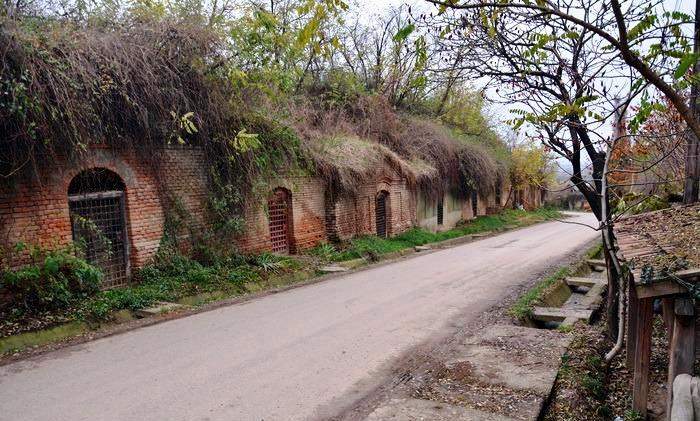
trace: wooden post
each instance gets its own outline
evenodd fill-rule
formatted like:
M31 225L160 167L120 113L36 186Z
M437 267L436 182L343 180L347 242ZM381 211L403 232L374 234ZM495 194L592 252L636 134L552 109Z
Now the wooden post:
M636 291L636 286L633 278L632 277L628 283L628 296L627 329L626 354L626 367L630 370L634 369L636 356L636 352L638 328L638 319L639 315L638 311L639 307L638 302L639 302Z
M667 401L666 411L668 420L670 420L673 397L673 382L678 374L693 374L693 368L695 357L695 315L694 300L690 298L676 298L674 301L674 312L673 333L669 348L669 361L668 378Z
M673 327L675 315L674 314L674 304L675 300L671 297L662 298L662 314L664 322L666 328L668 343L670 344L672 340L673 332Z
M649 385L649 371L651 348L652 327L653 317L653 298L645 298L638 301L638 313L634 368L633 391L633 409L641 415L646 420Z

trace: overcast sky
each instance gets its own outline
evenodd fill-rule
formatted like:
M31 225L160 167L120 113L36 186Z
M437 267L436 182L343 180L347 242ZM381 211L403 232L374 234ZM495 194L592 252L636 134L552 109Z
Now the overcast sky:
M434 7L423 0L350 0L361 13L359 18L370 20L375 16L383 14L388 9L406 4L410 5L414 12L424 8L429 8ZM695 0L664 0L664 5L667 10L679 10L692 15L695 11ZM507 105L493 104L489 108L488 113L502 122L498 125L502 127L506 124L503 121L513 117L509 110L511 108ZM476 87L478 88L478 82Z

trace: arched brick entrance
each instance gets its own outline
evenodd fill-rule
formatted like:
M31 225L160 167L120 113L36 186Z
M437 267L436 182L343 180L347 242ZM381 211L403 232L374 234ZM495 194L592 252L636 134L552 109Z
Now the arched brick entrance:
M387 238L390 231L389 211L388 208L389 193L386 191L380 191L377 195L375 201L375 208L376 230L377 236L383 238Z
M68 197L73 241L79 248L87 261L100 268L104 275L102 287L107 288L125 285L128 281L130 273L129 262L129 246L125 208L125 186L118 174L103 168L93 168L79 173L72 180L68 189Z

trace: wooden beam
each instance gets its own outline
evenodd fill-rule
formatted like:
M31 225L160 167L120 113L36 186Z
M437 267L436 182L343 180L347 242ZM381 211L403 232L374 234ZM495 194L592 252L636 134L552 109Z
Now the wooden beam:
M648 285L640 284L639 282L640 276L635 270L635 275L637 294L640 299L650 297L659 297L687 293L687 290L671 280L659 281ZM681 279L691 282L700 282L700 268L691 268L674 273L674 275Z
M633 409L641 415L643 419L646 419L649 387L649 370L651 350L652 325L653 317L653 298L639 299L637 313L637 328L635 354L635 359L633 385Z
M669 352L668 386L667 391L667 419L670 419L671 409L673 398L673 382L678 374L693 374L693 368L695 357L695 314L694 301L689 298L676 298L674 301L674 312L673 333L670 341Z
M646 298L667 296L672 295L681 294L687 292L686 290L675 282L671 281L663 281L659 282L655 282L649 285L636 284L637 294L640 299Z

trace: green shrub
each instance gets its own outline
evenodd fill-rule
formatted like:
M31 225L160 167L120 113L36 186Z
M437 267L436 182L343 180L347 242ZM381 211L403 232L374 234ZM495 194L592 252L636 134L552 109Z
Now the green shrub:
M325 242L321 243L309 251L309 254L319 257L325 261L333 261L338 258L339 254L334 245Z
M254 256L249 259L249 263L261 269L265 272L274 272L288 267L290 262L288 258L277 256L271 253L264 253Z
M22 308L29 313L67 308L77 301L98 293L103 276L100 270L74 255L71 249L63 249L48 251L38 248L32 248L30 252L33 263L17 270L5 269L0 276L0 290L5 290L12 299L10 306L16 308Z

